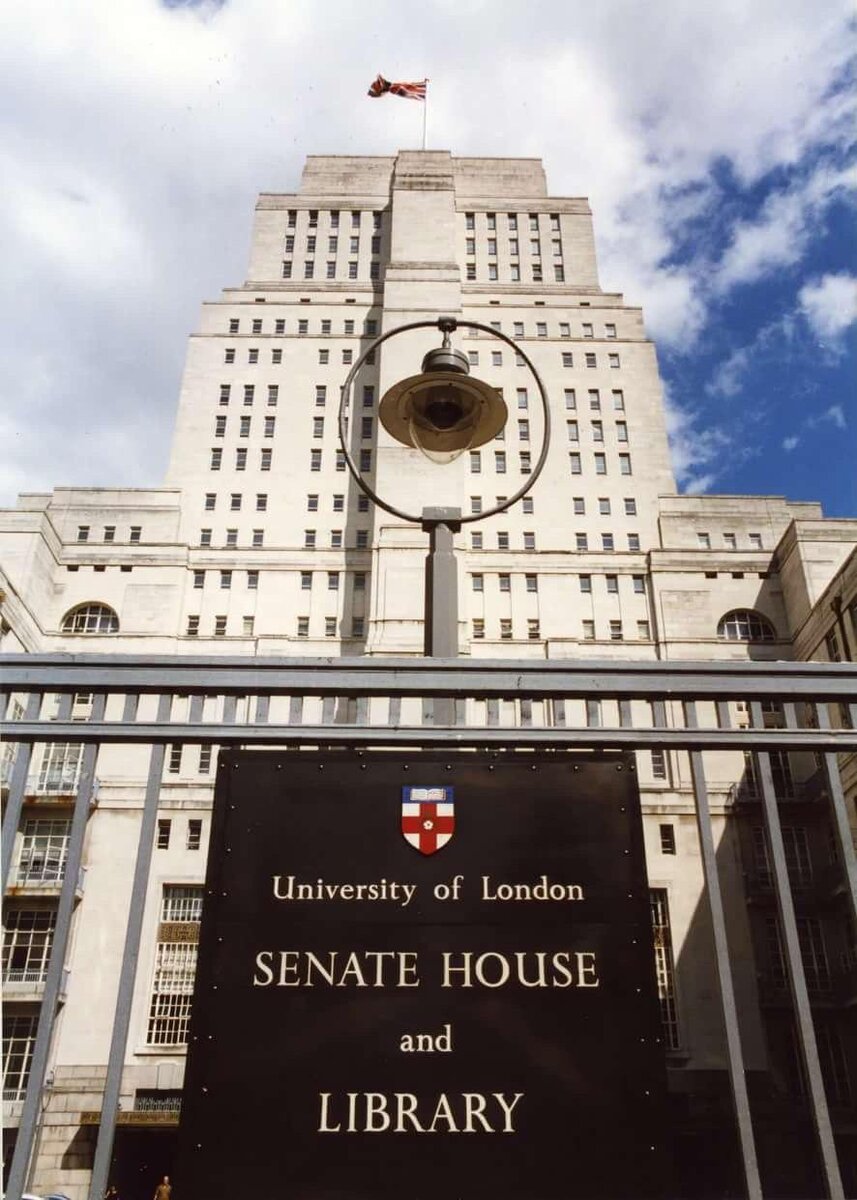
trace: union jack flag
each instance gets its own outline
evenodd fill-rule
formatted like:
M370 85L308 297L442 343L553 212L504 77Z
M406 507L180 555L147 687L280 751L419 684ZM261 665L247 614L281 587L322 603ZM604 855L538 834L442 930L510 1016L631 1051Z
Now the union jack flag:
M390 82L379 74L370 86L368 93L369 97L377 98L389 93L399 97L425 101L427 94L427 80L412 82Z

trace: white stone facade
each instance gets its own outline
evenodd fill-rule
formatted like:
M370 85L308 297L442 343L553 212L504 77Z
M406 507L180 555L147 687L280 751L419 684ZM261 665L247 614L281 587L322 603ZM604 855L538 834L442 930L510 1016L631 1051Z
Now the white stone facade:
M440 314L496 326L522 346L543 377L550 397L552 437L547 464L526 503L459 534L459 653L478 657L627 658L830 657L816 614L825 589L845 588L842 626L855 651L854 561L857 521L825 521L818 506L775 497L677 496L670 465L656 353L638 308L599 288L590 209L585 199L551 197L537 159L460 159L432 150L378 158L310 157L296 194L260 196L246 282L205 305L189 345L167 478L163 489L68 489L24 497L0 518L3 649L13 651L115 652L129 654L363 655L421 654L425 535L367 503L338 458L337 409L344 376L375 335ZM68 995L60 1019L32 1188L85 1196L90 1150L80 1114L99 1108L147 763L144 747L102 750L97 767L99 789L85 848L86 878L73 929ZM349 444L376 490L398 507L453 504L469 515L518 490L538 456L544 429L534 378L507 344L463 329L452 336L477 375L502 391L510 413L505 436L441 469L391 441L377 421L378 400L394 381L414 373L439 334L425 330L388 342L357 377L351 401ZM676 981L681 1063L689 1070L723 1069L722 1041L710 953L686 941L698 915L701 874L689 772L683 755L654 762L640 755L650 884L667 892L675 955L684 954ZM154 853L123 1089L123 1107L134 1110L136 1094L176 1091L182 1084L183 1044L152 1043L150 1019L164 887L199 886L203 879L213 774L208 756L190 746L167 759L159 814L170 830ZM733 930L748 1066L762 1070L767 1062L743 892L741 847L726 812L744 763L709 758L713 805ZM47 752L37 749L17 854L24 853L27 821L63 821L69 817L69 788ZM752 644L717 634L722 617L748 609L769 621L774 637ZM119 619L116 632L65 630L70 613L86 605L106 605ZM12 907L43 910L56 900L58 882L21 881ZM36 1012L37 986L8 994L15 1014ZM21 1101L8 1099L6 1118L14 1126ZM663 826L673 827L674 849L664 852Z

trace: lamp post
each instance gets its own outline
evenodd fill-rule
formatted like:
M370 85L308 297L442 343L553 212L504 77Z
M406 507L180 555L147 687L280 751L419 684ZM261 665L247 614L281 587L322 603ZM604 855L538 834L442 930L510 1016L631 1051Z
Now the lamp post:
M545 386L533 363L517 343L496 329L481 323L443 316L434 321L410 322L376 338L351 368L342 390L339 409L339 439L348 469L361 490L381 509L421 528L429 534L429 551L426 559L425 590L424 653L434 657L456 657L458 652L458 591L453 536L464 525L507 511L531 489L545 465L550 439L550 412ZM435 463L448 464L464 452L489 442L503 429L508 418L507 408L497 389L470 375L467 357L451 345L450 334L459 328L476 329L505 343L521 356L536 382L542 406L544 423L541 450L530 475L513 495L482 513L465 515L456 507L425 507L418 513L406 512L382 498L362 476L347 445L347 414L353 381L368 357L383 343L403 333L424 328L437 328L443 333L443 344L424 355L421 373L399 381L387 390L379 405L379 417L386 431L401 444L418 450Z

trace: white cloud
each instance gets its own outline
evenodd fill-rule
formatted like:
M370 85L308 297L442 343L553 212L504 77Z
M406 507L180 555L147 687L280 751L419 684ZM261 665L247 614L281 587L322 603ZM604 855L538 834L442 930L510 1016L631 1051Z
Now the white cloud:
M170 9L153 0L32 0L7 6L0 52L0 100L4 123L3 177L4 275L9 294L0 311L0 367L8 379L31 375L8 395L8 418L21 435L2 439L15 464L0 480L39 489L58 483L159 482L185 349L184 334L195 327L200 301L243 279L253 203L258 190L294 190L307 153L389 154L420 142L421 107L393 99L369 101L364 94L373 76L430 78L429 144L463 155L542 156L552 194L589 195L594 209L603 285L645 306L648 332L667 345L686 350L707 326L713 277L721 290L790 262L838 183L832 168L818 169L804 188L787 189L755 218L738 223L727 258L707 272L711 249L702 245L687 263L687 230L720 202L714 167L724 162L747 184L843 144L854 120L854 91L832 87L848 58L851 0L827 0L820 10L802 0L724 0L716 6L665 0L649 7L613 0L570 10L561 0L544 0L525 20L512 0L428 0L419 5L377 0L370 15L349 0L245 0ZM686 449L706 452L705 435L694 435ZM807 318L826 303L807 293Z
M800 442L800 437L792 435L783 439L781 444L784 451L791 452L797 447Z
M672 461L677 482L682 491L688 493L700 493L708 491L726 467L728 456L734 451L734 436L720 426L700 427L698 413L679 406L665 393L665 414Z
M846 329L857 320L857 276L845 273L834 274L830 273L804 285L799 294L800 307L813 332L822 344L835 346Z

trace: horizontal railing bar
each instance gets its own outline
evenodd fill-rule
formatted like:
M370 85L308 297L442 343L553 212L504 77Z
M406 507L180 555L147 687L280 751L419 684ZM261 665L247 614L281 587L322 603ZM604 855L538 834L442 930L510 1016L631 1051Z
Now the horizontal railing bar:
M25 743L51 741L91 743L165 743L270 745L275 744L384 744L539 745L613 746L627 748L811 750L841 752L857 750L857 731L806 729L708 729L595 727L439 726L294 725L198 724L183 722L141 722L131 725L120 722L16 722L0 723L0 734Z
M0 657L6 690L72 691L219 694L387 695L496 697L585 696L608 698L739 698L784 696L821 700L851 700L857 689L857 666L850 664L722 661L718 662L624 662L618 666L614 660L555 661L403 659L268 659L101 655L9 655Z

